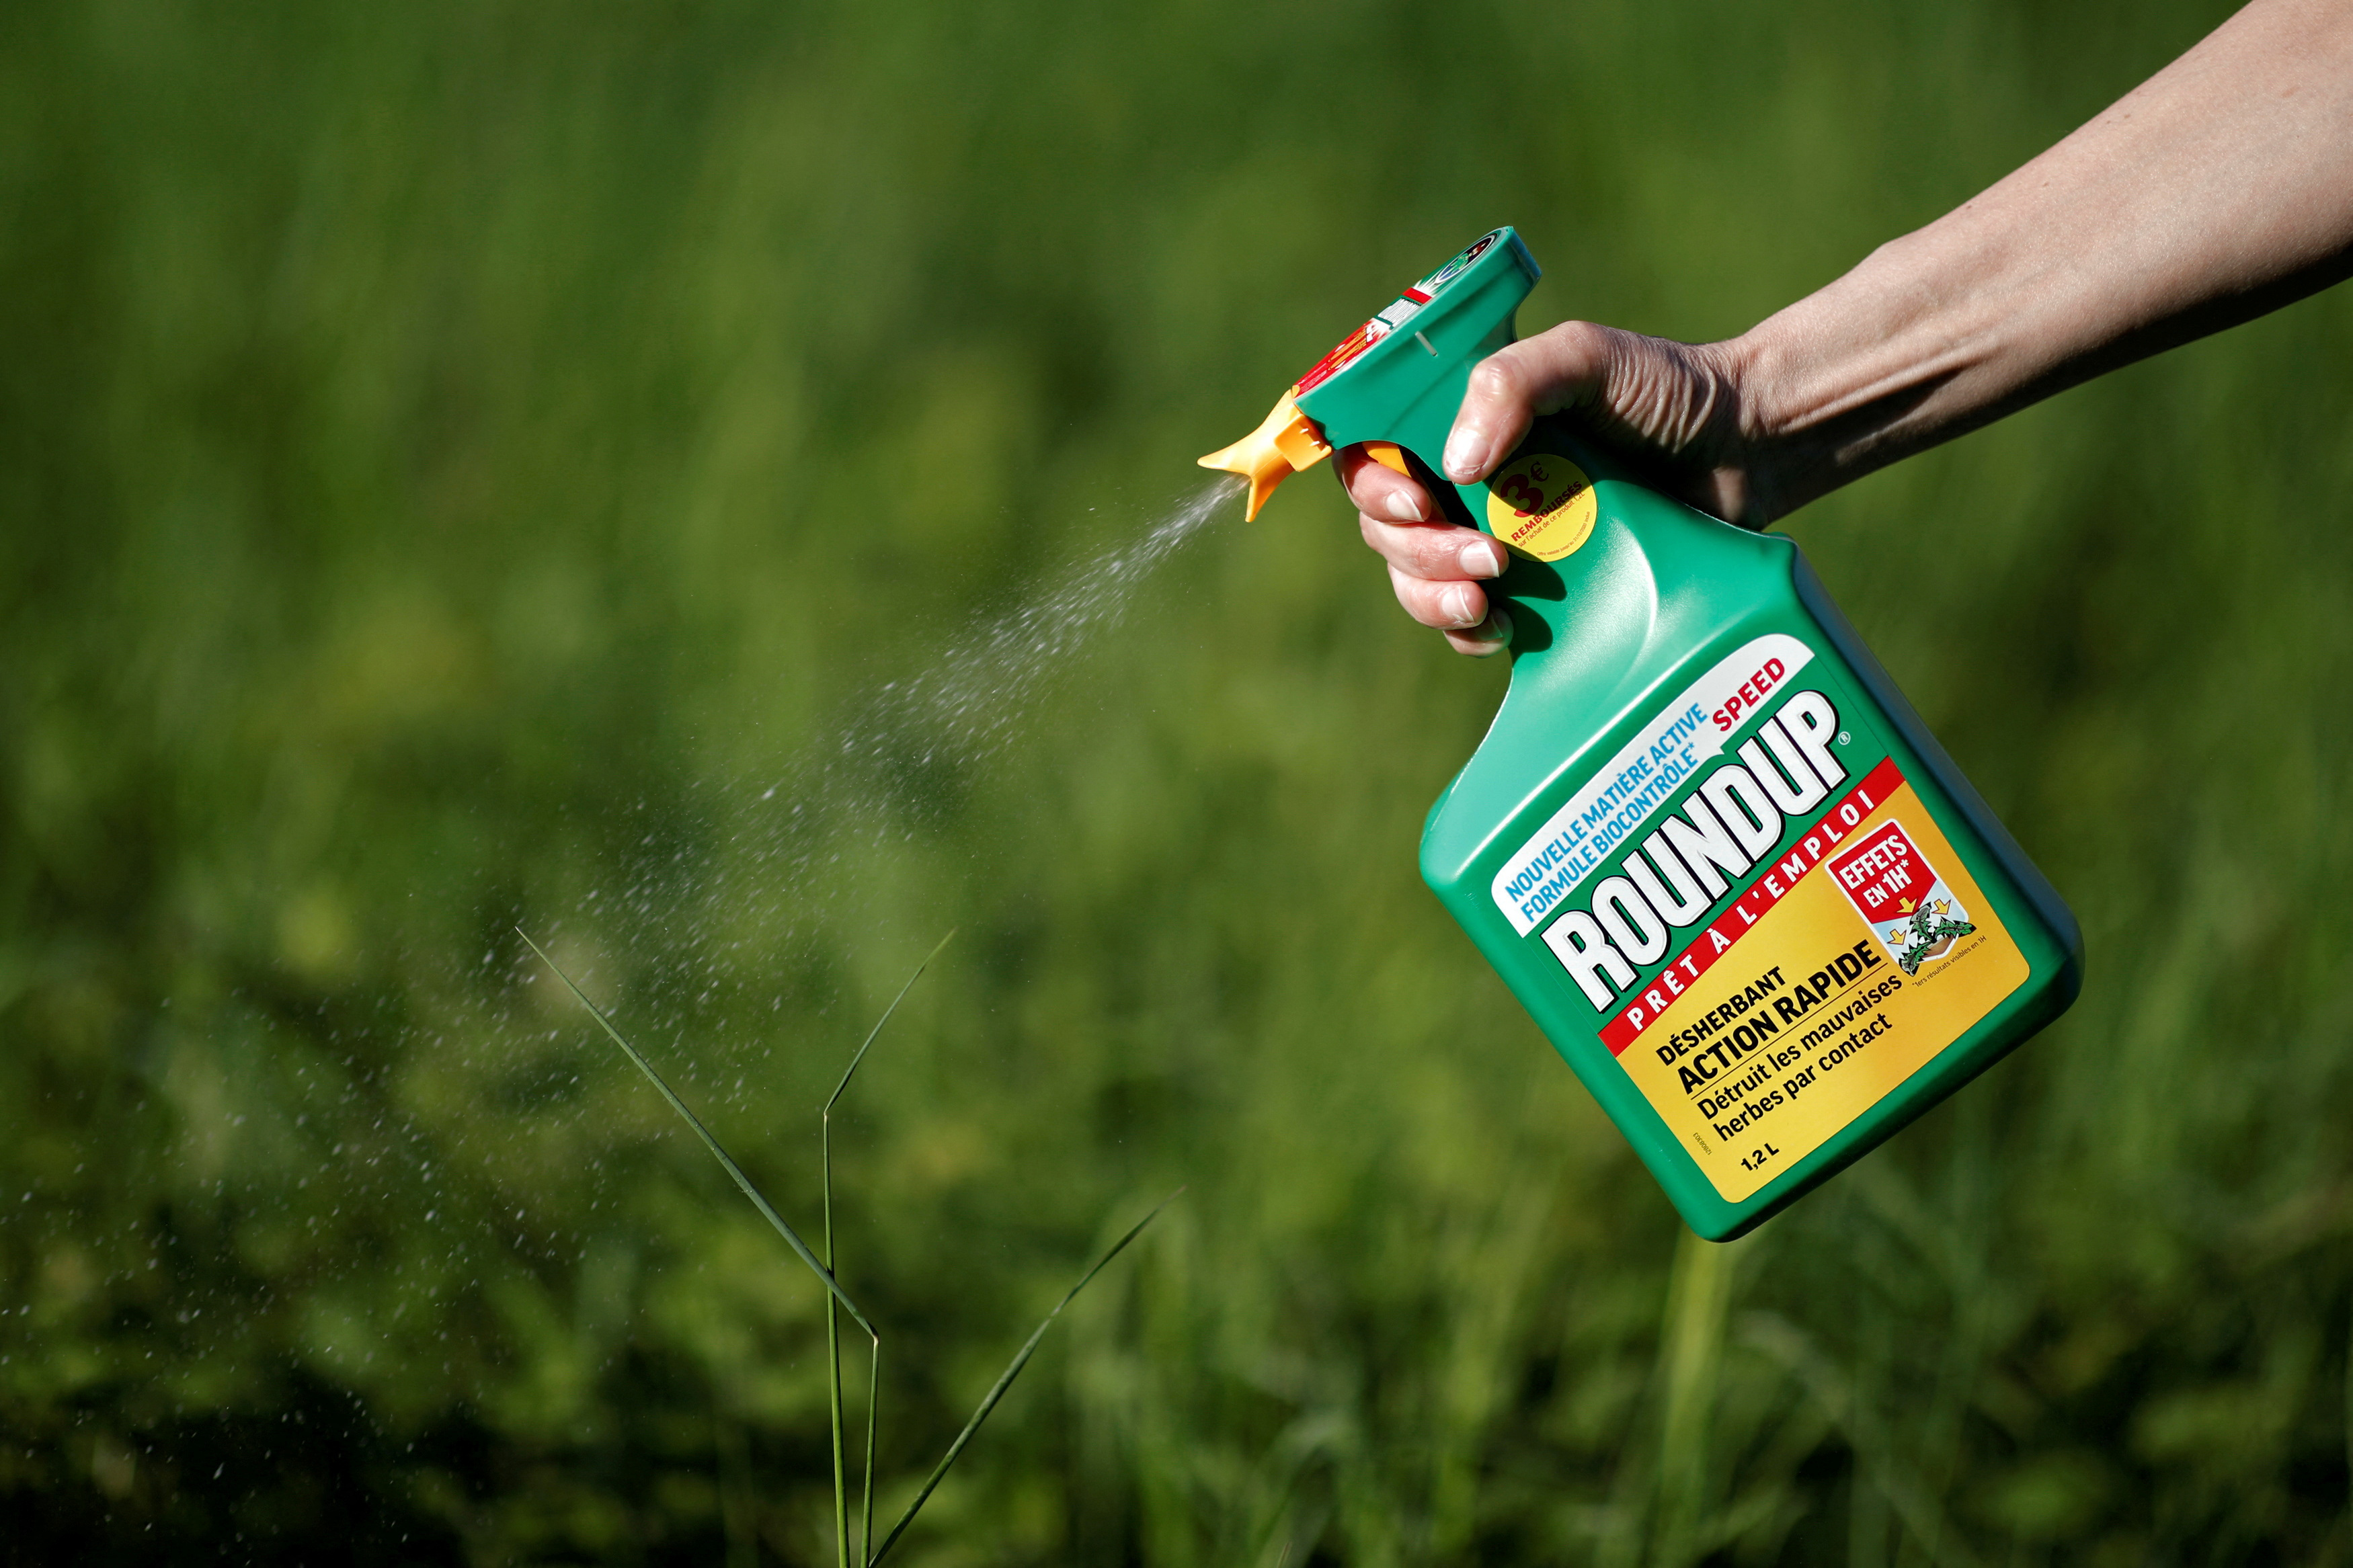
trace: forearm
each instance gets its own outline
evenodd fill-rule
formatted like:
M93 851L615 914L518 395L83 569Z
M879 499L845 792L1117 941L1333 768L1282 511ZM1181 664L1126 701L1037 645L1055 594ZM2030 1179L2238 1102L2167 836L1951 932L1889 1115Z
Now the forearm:
M2353 268L2353 4L2336 0L2256 0L2189 52L2057 146L1937 222L1882 247L1844 277L1727 344L1766 462L1752 471L1751 513L1778 516L1841 484L2106 370L2247 319L2336 281Z

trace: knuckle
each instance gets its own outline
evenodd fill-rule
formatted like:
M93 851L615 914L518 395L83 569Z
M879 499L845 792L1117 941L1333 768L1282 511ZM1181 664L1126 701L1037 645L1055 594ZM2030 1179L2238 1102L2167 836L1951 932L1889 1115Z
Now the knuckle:
M1589 385L1606 382L1618 363L1620 350L1619 334L1613 330L1589 321L1575 321L1562 323L1544 335L1558 380L1570 384Z
M1614 334L1611 329L1588 321L1576 320L1561 323L1552 331L1563 347L1583 357L1597 359L1607 358L1612 350Z
M1393 570L1393 588L1399 605L1411 618L1424 625L1436 626L1442 624L1444 617L1437 612L1437 606L1427 584Z
M1475 395L1494 400L1508 400L1523 394L1527 383L1527 376L1515 343L1482 361L1473 370L1471 378L1471 389Z

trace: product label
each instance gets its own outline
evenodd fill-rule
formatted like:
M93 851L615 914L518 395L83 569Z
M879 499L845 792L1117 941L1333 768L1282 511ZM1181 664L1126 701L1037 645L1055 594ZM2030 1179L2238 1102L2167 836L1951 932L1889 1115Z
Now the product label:
M1515 456L1488 479L1487 518L1491 533L1512 550L1546 563L1563 559L1583 545L1591 534L1598 514L1598 503L1588 477L1567 458L1537 451Z
M1773 633L1753 640L1724 658L1667 703L1509 858L1493 878L1490 896L1520 935L1530 934L1558 904L1694 777L1701 765L1722 752L1725 738L1811 662L1812 650L1794 637Z
M1973 878L1835 672L1794 638L1773 636L1746 644L1668 705L1506 864L1494 887L1498 904L1524 932L1532 928L1592 1010L1594 1032L1728 1202L1739 1202L1839 1133L1968 1030L2027 979L2030 967ZM1744 664L1756 673L1724 687Z

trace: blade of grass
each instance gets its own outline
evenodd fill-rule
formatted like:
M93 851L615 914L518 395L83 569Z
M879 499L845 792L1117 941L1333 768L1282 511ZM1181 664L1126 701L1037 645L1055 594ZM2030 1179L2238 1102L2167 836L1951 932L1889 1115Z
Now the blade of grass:
M519 926L517 934L565 985L691 1128L741 1190L827 1289L829 1293L879 1344L879 1332L800 1237L757 1190L744 1172L644 1057L621 1034L606 1015Z
M916 968L871 1027L821 1111L821 1177L825 1268L838 1279L833 1214L830 1151L830 1115L864 1057L917 980L955 934L954 927ZM839 1568L849 1568L849 1535L838 1306L830 1298L827 1304L827 1337L829 1375L829 1411ZM879 1407L879 1338L871 1346L870 1402L866 1417L867 1465L864 1484L863 1526L860 1541L860 1562L864 1563L871 1543L872 1466Z
M838 1568L849 1568L849 1546L843 1444L843 1423L838 1304L828 1296L826 1304L827 1345L829 1369L828 1393ZM836 1268L828 1150L824 1160L824 1261L829 1272Z
M876 1022L850 1060L835 1089L824 1106L822 1115L828 1119L868 1051L917 981L956 933L955 928L952 928L917 966Z
M874 1473L877 1423L879 1419L879 1343L878 1340L873 1345L871 1364L864 1482L862 1491L862 1521L860 1533L860 1563L870 1568L872 1563Z
M841 1407L837 1303L828 1299L828 1342L831 1371L832 1433L835 1467L835 1494L838 1552L842 1568L849 1568L847 1497L842 1449L843 1422ZM865 1472L862 1489L863 1518L860 1535L859 1562L863 1564L871 1542L873 1471L879 1407L880 1336L870 1336L870 1384L866 1426ZM827 1257L829 1265L833 1257L828 1226Z
M1073 1286L1035 1330L987 1394L881 1545L867 1563L867 1568L875 1568L893 1546L1027 1363L1060 1311L1185 1189L1180 1187L1159 1204L1110 1247Z

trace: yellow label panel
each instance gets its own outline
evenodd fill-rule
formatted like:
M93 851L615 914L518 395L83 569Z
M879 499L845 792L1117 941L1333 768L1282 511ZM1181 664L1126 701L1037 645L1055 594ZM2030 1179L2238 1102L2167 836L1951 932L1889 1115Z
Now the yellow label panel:
M1864 1114L1991 1011L2029 977L2030 966L1965 865L1892 763L1883 763L1865 785L1839 804L1679 953L1603 1032L1620 1064L1728 1202L1743 1201Z
M1588 476L1567 458L1537 451L1514 457L1487 480L1489 492L1486 506L1490 531L1513 550L1547 563L1563 559L1583 545L1593 531L1598 514L1598 501Z

